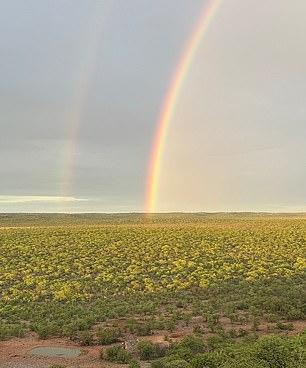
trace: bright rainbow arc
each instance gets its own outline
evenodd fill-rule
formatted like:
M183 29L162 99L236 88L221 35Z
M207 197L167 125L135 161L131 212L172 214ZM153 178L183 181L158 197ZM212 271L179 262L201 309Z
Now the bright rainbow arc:
M167 92L163 101L162 106L157 122L157 126L155 136L153 142L147 179L145 203L145 213L154 213L160 173L161 162L170 123L173 116L178 99L185 79L188 73L189 68L193 60L202 39L216 13L221 2L221 0L210 0L208 4L205 4L201 15L184 49L171 79Z

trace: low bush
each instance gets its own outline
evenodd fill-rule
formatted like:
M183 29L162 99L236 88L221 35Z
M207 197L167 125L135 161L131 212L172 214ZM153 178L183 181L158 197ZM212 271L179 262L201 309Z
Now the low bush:
M20 337L18 338L24 337L25 333L25 331L23 327L21 325L17 324L0 324L0 341L3 340L5 340L12 337Z
M36 323L32 325L32 330L36 332L38 335L40 339L46 339L51 336L59 335L61 332L61 328L55 322L45 321L47 322L42 322Z
M177 361L182 360L178 355L171 355L173 354L166 356L158 359L151 362L151 368L167 368L169 364L173 361Z
M174 360L169 362L166 364L166 368L191 368L191 365L187 361L182 359L177 359L179 360Z
M120 329L114 328L102 328L104 329L99 329L99 330L97 334L98 344L103 345L110 345L110 344L118 342L119 337L121 336L121 332Z
M294 327L293 323L287 323L277 322L276 324L276 328L280 330L287 331L291 331L295 328Z
M148 336L152 334L152 328L154 324L152 321L141 323L134 319L130 319L127 323L127 327L129 331L130 332L135 334L139 336Z
M201 353L203 354L199 354L192 358L191 363L192 367L195 368L204 368L202 367L209 368L217 368L217 365L216 360L213 356L212 354L208 353Z
M172 354L176 355L181 359L183 359L188 361L197 354L200 353L204 352L205 348L205 346L204 342L202 338L196 336L190 335L191 336L186 336L181 342L173 344L170 349L169 353Z
M262 338L257 342L256 347L256 356L261 360L267 363L270 368L284 368L289 367L289 364L292 357L288 345L284 339L278 336L270 335L271 336L266 336Z
M109 348L104 351L102 349L100 356L101 359L104 359L111 362L118 363L127 364L132 362L133 358L132 354L120 346L115 346Z
M139 362L136 360L132 360L129 364L129 368L139 368L141 367Z
M137 344L137 348L141 359L144 360L151 360L159 358L165 355L166 351L166 348L164 348L157 344L153 344L152 342L148 341L142 341Z
M83 346L89 346L94 345L94 339L92 333L89 331L84 331L80 333L80 338L79 336L80 342L80 344Z

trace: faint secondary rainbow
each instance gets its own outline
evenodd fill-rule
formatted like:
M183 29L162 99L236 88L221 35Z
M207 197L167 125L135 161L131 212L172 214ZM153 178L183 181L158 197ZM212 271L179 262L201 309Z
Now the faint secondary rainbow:
M102 46L103 36L103 31L112 9L112 5L113 1L93 4L92 14L88 21L81 49L80 60L71 101L71 106L68 110L66 118L67 122L67 143L64 149L63 155L64 157L60 175L60 185L59 192L62 197L72 196L75 171L75 167L77 160L77 151L81 128L83 121L86 108L94 79L95 72L99 62L98 58L100 50ZM64 200L62 204L67 204Z
M156 125L157 127L155 133L151 152L149 168L147 177L145 203L145 212L150 213L154 212L158 188L162 157L169 127L183 84L201 41L209 27L220 5L221 0L211 0L207 3L206 1L198 21L190 37L185 46L171 79L165 96L162 105Z

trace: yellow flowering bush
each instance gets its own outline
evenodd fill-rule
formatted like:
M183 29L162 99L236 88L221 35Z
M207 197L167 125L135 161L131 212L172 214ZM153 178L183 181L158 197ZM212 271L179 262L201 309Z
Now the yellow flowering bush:
M197 287L203 288L230 280L243 280L252 281L279 277L288 278L304 274L305 268L306 221L302 219L279 218L220 219L212 217L208 219L196 220L183 218L157 222L146 219L129 223L86 224L57 226L9 227L0 228L0 294L2 301L21 302L55 300L59 301L72 300L90 300L110 293L114 295L137 292L146 293L157 293L169 290L177 291Z

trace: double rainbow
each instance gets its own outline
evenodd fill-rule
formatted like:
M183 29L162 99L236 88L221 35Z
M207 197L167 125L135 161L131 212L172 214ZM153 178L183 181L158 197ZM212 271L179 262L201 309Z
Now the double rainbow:
M156 202L163 154L170 124L178 101L179 96L190 67L195 56L202 39L206 33L219 7L221 0L207 0L191 35L184 48L178 63L175 69L166 92L156 124L156 128L152 145L145 190L145 213L151 213L155 211ZM73 101L73 107L68 118L69 123L68 134L69 138L63 167L63 175L61 175L61 187L60 191L62 196L70 195L72 190L71 185L73 181L74 165L76 158L76 147L80 130L81 122L97 62L98 52L102 35L103 23L104 23L100 17L103 7L95 12L91 27L92 35L88 38L92 41L87 46L87 56L81 71ZM110 9L105 9L107 10L103 18L107 15Z
M189 40L187 41L169 84L156 125L157 126L152 146L146 186L145 203L145 212L150 213L154 212L156 203L162 159L169 128L183 84L201 41L209 27L216 13L221 2L221 0L211 0L205 4L200 17L193 31Z

